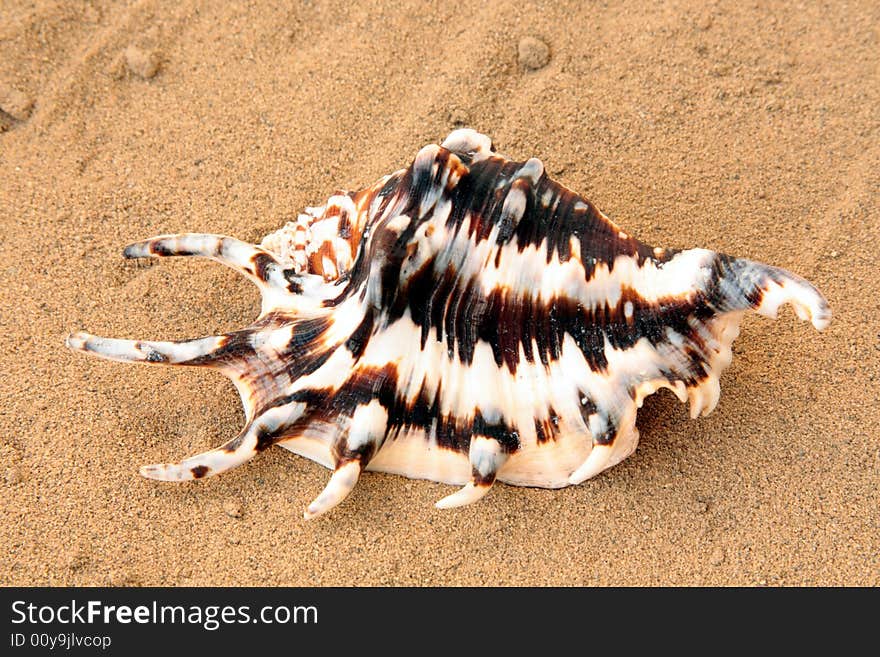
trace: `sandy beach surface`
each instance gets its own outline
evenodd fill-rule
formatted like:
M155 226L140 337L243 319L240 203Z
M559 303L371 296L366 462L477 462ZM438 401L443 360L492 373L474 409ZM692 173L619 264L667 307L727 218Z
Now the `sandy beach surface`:
M880 280L877 261L880 210L880 4L871 0L847 2L438 2L84 2L4 0L0 8L0 401L0 585L876 585L880 583ZM91 359L64 349L65 334L81 329L108 336L174 340L244 327L258 312L258 294L245 280L216 263L179 259L136 265L121 258L124 244L160 233L217 232L255 241L339 189L357 189L409 163L420 147L465 124L491 135L499 150L517 158L540 157L553 177L586 195L630 233L651 244L680 248L705 247L785 267L815 282L829 300L835 319L821 335L786 308L776 322L752 315L745 322L716 412L697 421L667 392L650 397L638 417L642 440L632 458L583 485L552 491L498 485L477 505L447 512L432 508L452 487L389 475L365 474L350 498L328 516L306 523L301 512L329 478L325 468L277 447L224 476L178 486L144 480L137 466L182 458L220 444L244 421L236 391L223 376L203 370L141 367Z

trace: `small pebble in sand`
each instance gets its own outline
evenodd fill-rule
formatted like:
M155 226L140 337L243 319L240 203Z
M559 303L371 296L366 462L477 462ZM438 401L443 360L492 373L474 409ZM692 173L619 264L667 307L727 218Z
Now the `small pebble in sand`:
M7 469L5 479L6 483L11 486L17 485L23 482L25 478L23 468L17 465L13 465Z
M713 566L720 566L724 562L725 556L724 551L721 547L714 549L710 557L710 564Z
M29 118L34 103L33 99L21 91L12 87L7 87L0 84L0 109L15 119L21 121L23 121Z
M468 113L464 110L460 108L451 108L448 114L448 119L452 126L461 127L469 125L470 121Z
M520 65L528 70L538 70L546 66L550 59L550 50L547 44L540 40L534 37L524 37L519 41L518 48L518 57Z
M125 587L138 586L140 585L140 581L137 575L122 569L111 571L108 577L110 586L117 587Z
M68 556L67 562L67 566L70 571L77 571L81 570L87 566L89 561L88 554L80 550L76 550Z
M239 501L233 499L229 499L224 502L223 511L229 516L235 518L241 518L243 513L241 505Z
M705 514L708 510L708 504L704 500L696 499L691 502L690 507L691 511L695 514Z
M130 45L124 52L125 63L128 69L134 74L144 79L149 79L155 76L159 68L159 56L153 51L146 51L136 46Z

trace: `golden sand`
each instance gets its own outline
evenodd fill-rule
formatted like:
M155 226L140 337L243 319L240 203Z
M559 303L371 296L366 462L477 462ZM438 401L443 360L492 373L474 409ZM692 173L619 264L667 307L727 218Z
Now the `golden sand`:
M876 253L880 233L880 5L872 0L849 2L845 11L818 3L631 3L414 2L209 3L192 0L82 3L5 0L0 11L0 350L3 366L0 381L0 584L305 585L880 584L880 281ZM651 397L639 417L642 441L632 458L581 486L555 491L496 486L485 501L456 511L437 511L431 504L453 490L440 484L368 473L341 507L309 524L300 515L330 475L320 466L276 448L224 476L184 485L164 485L138 477L137 466L197 454L236 433L243 420L235 390L216 373L120 365L66 351L63 336L79 328L115 337L180 339L242 327L257 313L257 292L219 264L178 259L143 265L121 260L124 244L157 234L185 231L223 233L254 241L341 188L356 189L408 163L419 148L462 124L490 134L501 151L518 158L540 157L553 177L586 195L630 233L651 244L681 248L699 246L780 265L811 280L825 293L836 316L822 335L785 310L777 323L753 316L746 321L714 415L694 422L670 393Z

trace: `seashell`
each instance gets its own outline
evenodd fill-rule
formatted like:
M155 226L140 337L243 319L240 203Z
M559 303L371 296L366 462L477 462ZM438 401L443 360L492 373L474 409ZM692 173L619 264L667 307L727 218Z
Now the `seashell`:
M832 316L824 298L808 281L781 269L703 249L679 250L653 248L626 234L586 199L548 178L539 159L516 162L496 152L487 136L461 128L440 144L423 147L409 166L358 192L334 194L323 206L310 208L256 246L229 237L203 234L166 235L126 246L123 257L201 256L229 265L253 281L262 293L261 314L251 326L227 334L177 342L111 339L78 332L67 338L69 348L117 361L209 367L226 374L239 390L247 419L242 431L222 446L176 463L148 465L139 470L144 477L166 481L195 480L237 467L272 445L280 445L333 470L328 485L304 511L307 519L328 511L348 495L365 469L464 486L436 504L444 509L481 499L496 480L515 485L554 488L581 483L625 459L637 446L636 412L646 396L666 387L690 405L691 417L710 414L720 399L719 375L732 359L731 346L747 309L773 318L784 302L821 331Z

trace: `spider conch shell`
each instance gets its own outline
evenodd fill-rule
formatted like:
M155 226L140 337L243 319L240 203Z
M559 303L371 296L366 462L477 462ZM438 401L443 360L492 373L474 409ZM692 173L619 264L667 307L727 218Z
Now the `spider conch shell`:
M468 504L484 496L496 480L516 485L555 488L580 483L627 458L637 446L636 412L645 397L665 387L690 404L691 417L709 414L719 401L719 375L728 364L743 312L751 309L773 318L784 302L821 331L830 321L829 305L809 282L782 269L701 249L681 250L653 248L624 233L589 201L550 179L537 158L518 163L496 152L487 136L465 128L451 133L442 144L422 147L411 165L358 192L337 194L255 245L224 236L200 234L165 235L126 246L123 257L200 256L222 262L254 281L263 295L258 320L240 331L179 342L110 339L79 332L68 337L67 346L111 360L214 368L227 375L239 390L247 420L241 432L222 446L176 463L144 466L140 474L155 480L182 481L214 475L240 465L276 443L333 470L328 485L305 511L306 519L328 511L348 495L365 469L464 486L436 504L443 509Z

